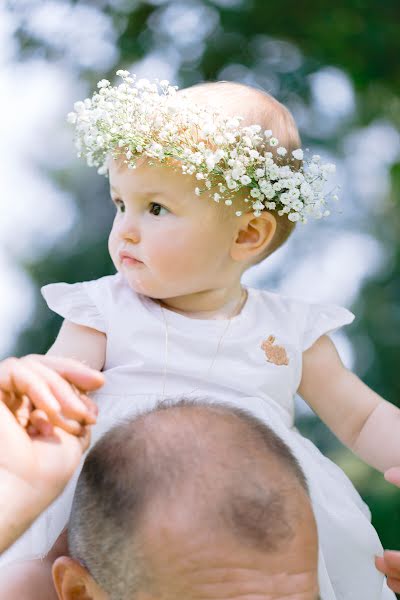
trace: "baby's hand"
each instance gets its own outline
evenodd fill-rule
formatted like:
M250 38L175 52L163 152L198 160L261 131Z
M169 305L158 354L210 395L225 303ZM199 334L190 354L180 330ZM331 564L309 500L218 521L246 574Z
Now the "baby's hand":
M400 593L400 551L391 551L385 550L383 557L375 557L375 564L378 570L384 574L387 578L388 586L396 593ZM389 482L400 487L400 467L394 467L385 472L385 479Z
M392 467L385 472L385 479L389 482L400 487L400 467Z
M72 434L81 435L86 425L95 424L97 415L97 407L84 392L96 390L104 383L103 375L99 372L89 368L78 361L71 359L37 355L30 355L19 359L11 358L0 363L0 398L30 435L37 433L50 436L53 432L53 426L57 426Z
M386 576L388 585L395 593L400 593L400 552L385 550L383 557L375 557L375 564L378 570Z

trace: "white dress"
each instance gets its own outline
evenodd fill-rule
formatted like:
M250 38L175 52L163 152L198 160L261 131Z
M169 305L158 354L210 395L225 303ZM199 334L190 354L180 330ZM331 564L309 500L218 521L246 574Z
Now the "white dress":
M248 299L240 314L233 318L227 329L227 321L193 319L164 309L169 331L167 375L165 379L166 345L165 323L160 306L149 298L134 293L119 273L92 281L74 284L53 284L43 287L42 292L50 308L70 321L92 327L107 334L107 346L105 369L106 383L100 391L93 395L99 406L98 424L93 428L92 445L115 424L138 411L151 407L163 397L189 397L229 403L247 409L270 426L292 449L307 477L319 535L319 579L322 600L396 600L374 565L374 555L383 551L377 534L370 522L370 512L350 481L336 465L321 454L317 448L294 428L294 397L301 381L302 353L321 336L353 321L354 315L345 308L331 304L312 304L299 299L271 292L248 288ZM37 557L47 552L67 523L77 478L76 474L60 497L2 557L0 564L27 557ZM285 347L288 365L268 362L261 344L270 335L275 336L275 345ZM209 368L220 342L220 348L210 373Z

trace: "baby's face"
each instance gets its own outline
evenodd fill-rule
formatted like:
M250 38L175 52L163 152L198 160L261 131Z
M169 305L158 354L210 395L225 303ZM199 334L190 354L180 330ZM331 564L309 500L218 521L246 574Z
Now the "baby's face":
M137 292L153 298L164 299L191 294L226 285L237 267L229 254L235 234L234 218L222 219L219 207L207 196L198 197L194 192L196 181L193 177L160 164L151 166L143 160L135 169L129 169L119 161L111 160L109 173L111 196L116 206L116 214L109 240L109 251L117 270L123 274L131 287Z

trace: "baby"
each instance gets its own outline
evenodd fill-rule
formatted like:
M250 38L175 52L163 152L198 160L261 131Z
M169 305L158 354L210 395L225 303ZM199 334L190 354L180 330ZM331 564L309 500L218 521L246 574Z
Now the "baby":
M343 365L331 339L325 334L353 321L353 313L335 304L313 304L277 293L249 288L240 284L244 272L282 246L299 221L329 216L321 186L332 166L322 164L316 155L306 167L297 129L290 112L270 95L245 85L223 82L201 84L177 93L164 82L134 81L126 71L119 71L124 83L115 90L106 80L99 82L99 94L76 105L68 120L76 124L78 152L110 179L110 192L116 213L108 245L117 273L97 280L73 284L52 284L42 289L48 305L65 319L50 354L78 359L96 369L105 371L106 385L93 396L100 408L92 443L126 416L154 405L160 398L205 396L245 408L269 425L290 447L307 476L319 534L319 586L323 600L394 600L394 596L374 566L374 555L383 551L371 522L369 511L345 474L294 428L294 396L298 392L342 442L373 467L383 471L400 464L400 411L375 393ZM6 554L2 561L33 557L47 554L67 523L76 481L76 476L60 498ZM34 586L30 583L26 598L35 596ZM21 564L21 579L27 566Z

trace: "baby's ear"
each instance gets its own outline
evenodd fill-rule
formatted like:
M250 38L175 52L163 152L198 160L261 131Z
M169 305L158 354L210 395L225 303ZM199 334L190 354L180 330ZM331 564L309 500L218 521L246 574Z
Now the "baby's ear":
M253 213L247 213L237 218L238 227L236 236L231 249L231 255L234 260L241 261L251 261L258 256L261 255L271 242L275 234L277 226L277 222L274 216L270 212L264 211L256 218Z
M107 595L99 587L87 570L77 561L70 557L65 556L61 556L53 563L52 571L53 581L59 600L107 600Z

